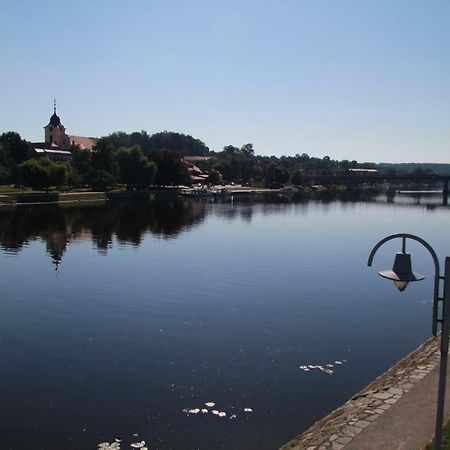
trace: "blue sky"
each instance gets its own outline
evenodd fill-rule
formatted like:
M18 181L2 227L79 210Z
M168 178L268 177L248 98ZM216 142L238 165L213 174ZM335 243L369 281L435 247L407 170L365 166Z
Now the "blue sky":
M57 99L59 114L69 134L101 136L116 131L146 130L150 133L164 130L179 131L201 139L213 150L221 150L225 145L252 142L258 154L301 154L362 161L409 161L450 162L450 0L380 0L267 0L263 1L165 0L78 0L50 1L0 0L0 55L2 62L0 73L0 131L15 130L28 140L42 140L44 126L52 112L53 97Z

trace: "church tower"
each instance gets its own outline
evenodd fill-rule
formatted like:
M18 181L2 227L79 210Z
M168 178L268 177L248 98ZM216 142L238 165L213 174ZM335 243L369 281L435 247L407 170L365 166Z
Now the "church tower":
M54 112L50 119L49 124L44 127L45 133L45 143L50 146L55 145L63 149L66 149L70 147L70 141L69 137L65 131L65 127L61 123L60 117L56 114L56 100L54 100Z

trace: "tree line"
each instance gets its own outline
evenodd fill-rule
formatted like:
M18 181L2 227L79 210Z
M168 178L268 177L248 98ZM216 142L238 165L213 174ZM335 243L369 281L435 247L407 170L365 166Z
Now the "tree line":
M387 165L368 163L359 163L355 160L335 160L327 156L321 158L310 156L306 153L280 157L256 155L252 143L245 144L240 147L228 145L218 152L212 151L200 140L184 134L166 131L149 135L144 131L130 133L116 132L99 139L92 152L83 150L76 146L71 147L72 159L70 164L54 162L44 157L34 158L32 145L15 132L3 133L0 137L0 184L20 184L36 188L47 188L51 186L90 186L94 188L106 188L121 184L134 187L192 185L187 163L182 160L186 156L209 156L194 163L208 174L210 183L216 184L222 181L229 182L252 182L269 187L278 187L286 184L303 185L305 176L342 174L353 168L376 168L383 172L391 174L393 168ZM413 165L413 171L422 170L420 166Z
M200 141L188 136L170 132L160 133L149 137L145 132L127 134L123 133L114 133L109 136L99 139L92 152L81 149L77 146L71 146L72 159L70 164L55 162L46 157L35 157L32 145L15 132L7 132L0 135L0 184L16 184L47 189L51 186L90 186L94 188L106 188L121 184L136 187L191 185L191 178L187 166L181 158L196 151L206 153L210 150ZM170 147L159 147L167 144Z

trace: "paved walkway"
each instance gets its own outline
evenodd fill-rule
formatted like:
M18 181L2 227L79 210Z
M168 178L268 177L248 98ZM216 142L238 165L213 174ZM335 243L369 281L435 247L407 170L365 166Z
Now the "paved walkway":
M344 447L345 450L421 450L433 438L435 423L437 403L437 391L439 371L438 365L422 379L416 383L410 391L405 394L389 409L368 427L366 428ZM450 406L450 377L447 377L445 421L449 420Z
M436 413L439 364L439 337L429 340L385 373L343 405L315 424L308 430L285 445L281 450L421 450L433 438ZM446 398L446 420L450 419L450 373L448 374Z

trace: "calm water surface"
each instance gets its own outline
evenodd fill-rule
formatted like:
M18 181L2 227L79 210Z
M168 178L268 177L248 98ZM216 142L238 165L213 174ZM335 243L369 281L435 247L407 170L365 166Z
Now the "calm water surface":
M121 436L126 443L143 439L154 449L250 450L276 449L328 413L421 343L431 332L432 261L420 247L412 245L414 269L430 277L398 294L389 283L376 275L376 271L392 265L393 255L400 243L387 244L377 255L373 269L365 266L370 249L384 235L401 231L419 234L435 247L441 259L450 254L450 209L439 205L439 198L399 196L393 198L339 199L330 197L305 199L236 199L222 204L196 201L132 202L81 206L32 206L0 211L0 292L0 449L96 449L98 443ZM225 417L208 414L185 414L184 409L205 408L205 402L214 402ZM303 371L300 366L334 364L332 375L317 370Z

